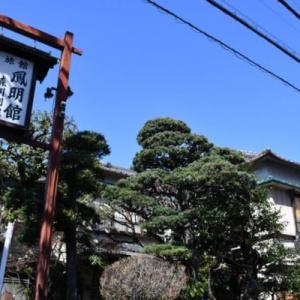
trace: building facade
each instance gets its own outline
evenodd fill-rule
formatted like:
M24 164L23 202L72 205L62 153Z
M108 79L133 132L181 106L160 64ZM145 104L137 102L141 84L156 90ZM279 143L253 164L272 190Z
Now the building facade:
M258 183L268 188L268 200L280 211L281 221L283 223L284 227L280 237L281 242L288 247L293 247L298 246L299 242L300 226L300 164L283 158L277 155L270 150L265 150L251 159L251 167L257 179Z

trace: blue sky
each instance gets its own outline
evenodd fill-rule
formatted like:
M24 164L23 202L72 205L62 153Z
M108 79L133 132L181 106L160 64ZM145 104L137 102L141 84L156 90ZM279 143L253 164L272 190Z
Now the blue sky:
M75 94L68 101L68 114L74 117L80 129L87 129L104 133L113 153L104 160L117 165L129 167L135 153L139 148L136 142L136 135L146 121L153 118L167 116L183 120L190 126L193 132L205 135L215 144L244 150L255 151L270 148L280 155L300 162L300 94L245 63L202 36L198 34L141 0L91 0L87 1L61 0L41 1L36 0L18 1L19 2L1 1L1 13L61 37L67 29L75 34L75 46L83 49L84 55L80 57L73 55L70 85ZM205 0L156 0L160 4L165 6L289 80L300 87L300 65L287 57L258 37L210 6ZM300 22L283 8L276 0L254 0L250 1L226 0L296 51L299 51ZM52 102L46 103L42 97L47 86L55 86L57 70L53 70L43 84L37 87L34 105L34 109L51 109ZM300 11L300 2L291 0L291 4ZM5 36L15 36L4 29ZM34 45L34 41L28 40L29 45ZM44 48L39 42L35 46ZM226 4L223 0L219 0L221 4Z

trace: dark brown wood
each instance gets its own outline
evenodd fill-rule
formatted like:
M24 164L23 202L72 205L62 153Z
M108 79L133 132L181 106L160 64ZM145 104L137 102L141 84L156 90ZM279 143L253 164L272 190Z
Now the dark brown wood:
M18 21L8 17L4 15L0 15L0 25L8 29L34 39L37 41L41 42L59 50L63 50L65 45L64 40L56 37L40 30ZM82 55L82 50L75 48L74 49L73 45L71 51L76 54L78 55Z
M45 204L41 230L40 234L39 251L35 292L35 300L43 300L47 299L47 290L48 280L49 264L51 251L52 227L56 203L59 169L62 143L64 120L64 114L62 114L62 102L67 100L68 94L68 86L73 40L73 34L69 32L66 32L64 40L64 47L61 58L55 105L53 117L53 124L51 140L51 150L49 156L48 170L47 177L45 195Z
M44 150L51 150L51 145L45 142L39 141L34 139L31 133L26 130L15 129L13 128L9 128L5 126L1 127L0 125L0 136L8 141L25 144L31 146L35 148L40 148Z

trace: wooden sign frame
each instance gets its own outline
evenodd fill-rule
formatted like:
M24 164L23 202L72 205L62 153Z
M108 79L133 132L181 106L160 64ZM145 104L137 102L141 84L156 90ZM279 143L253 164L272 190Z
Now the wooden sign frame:
M55 106L54 106L52 130L50 144L40 143L40 146L45 145L41 148L49 149L48 168L45 191L45 203L39 242L39 253L35 289L35 300L47 300L49 266L50 260L52 235L52 231L56 201L61 153L64 122L64 114L65 104L69 95L69 78L71 63L71 59L72 53L83 55L80 49L73 47L73 33L66 31L63 39L58 38L40 30L3 15L0 15L0 26L40 42L61 51L61 55L56 92Z

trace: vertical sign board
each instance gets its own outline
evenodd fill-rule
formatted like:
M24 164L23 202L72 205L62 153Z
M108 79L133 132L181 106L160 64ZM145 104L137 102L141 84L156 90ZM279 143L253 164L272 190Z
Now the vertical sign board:
M32 104L35 81L34 74L34 63L30 61L3 51L0 51L0 124L11 127L21 129L26 128L29 122Z

